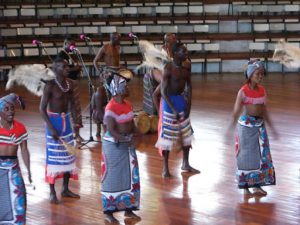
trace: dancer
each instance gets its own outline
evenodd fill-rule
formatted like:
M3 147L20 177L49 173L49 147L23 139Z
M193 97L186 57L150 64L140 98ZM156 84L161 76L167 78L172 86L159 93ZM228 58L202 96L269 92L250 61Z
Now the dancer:
M159 105L161 97L161 90L160 92L161 87L160 85L162 78L162 73L164 72L157 69L155 69L152 71L152 75L156 83L155 89L152 94L152 98L154 106L157 112L159 111ZM176 35L177 34L171 33L166 33L164 36L164 43L161 50L165 55L166 53L168 57L172 59L173 58L172 47L172 46L178 42ZM183 67L184 67L190 71L191 71L191 62L189 58L188 58L182 63Z
M151 101L146 99L144 101L153 102L153 106L154 108L153 112L158 112L159 110L159 104L161 96L160 91L161 88L159 84L161 83L163 70L162 71L158 69L154 69L151 71L151 75L152 74L148 79L146 77L144 78L144 83L148 84L147 83L151 84L152 93L146 94L147 97L147 95L151 96ZM164 43L162 46L161 51L168 56L168 57L173 58L172 47L176 42L177 44L177 39L176 34L172 33L166 33L164 36ZM144 109L145 112L149 111L149 108L148 111L146 106L146 110ZM146 79L146 83L145 80L146 78L147 80Z
M64 44L62 50L58 53L57 57L65 59L68 63L69 67L69 71L68 78L72 79L74 88L75 106L76 106L77 116L76 118L72 118L73 120L73 127L75 138L78 143L82 143L83 139L80 135L80 128L82 128L83 127L81 111L80 99L80 95L78 79L79 79L82 69L80 65L78 63L74 55L72 57L72 51L71 46L75 47L75 41L70 37L66 37L64 41Z
M112 73L110 72L117 72L120 68L120 43L121 37L119 33L115 32L110 34L110 43L105 44L98 52L93 61L94 66L96 70L99 75L99 85L92 99L93 107L93 119L97 126L96 137L99 138L101 137L101 126L102 124L105 133L105 127L103 124L103 117L104 109L107 103L111 96L105 89L106 80ZM104 61L106 67L104 68L98 65L99 61Z
M237 124L236 150L237 166L237 173L238 187L244 190L244 194L251 194L249 188L254 188L254 193L265 195L268 193L260 187L266 185L275 185L275 171L273 165L270 149L268 137L265 126L265 121L277 137L277 133L272 124L269 117L266 106L266 92L263 86L260 85L262 78L264 77L265 71L262 60L253 60L248 62L247 68L245 73L247 80L245 85L239 90L234 107L232 121L229 127L228 132ZM243 108L244 112L240 115Z
M56 179L63 178L63 185L61 193L62 197L66 197L79 198L79 195L75 194L69 190L69 179L72 178L77 180L78 178L77 170L75 165L76 157L75 155L68 152L64 144L65 143L74 146L75 142L73 137L73 133L71 125L69 109L71 110L72 116L75 119L77 111L75 109L74 89L73 82L69 79L67 77L69 73L69 67L66 60L62 58L56 58L53 64L53 70L56 76L55 80L48 81L45 87L43 96L42 97L40 105L40 110L42 117L46 123L46 137L47 147L46 176L45 180L50 184L50 202L53 203L58 204L59 202L56 195L55 184Z
M18 147L20 146L23 160L28 173L28 179L30 183L32 182L31 178L30 161L30 155L27 146L27 141L28 135L25 126L21 123L14 119L15 111L15 103L20 101L19 97L12 93L1 98L0 99L0 176L0 184L1 188L0 193L0 201L1 205L0 214L0 224L15 224L24 225L26 222L26 191L19 164L17 154Z
M161 128L159 130L159 137L155 147L162 149L162 153L164 158L163 163L163 168L162 177L172 177L169 171L168 160L170 151L175 148L175 146L183 150L182 170L188 172L199 173L200 171L191 167L189 163L189 150L191 145L193 134L189 118L191 106L191 95L192 93L191 76L190 70L183 67L183 63L188 57L187 48L181 43L177 43L172 47L173 61L167 64L165 67L161 84L161 93L162 97L160 115ZM183 93L187 85L187 91L186 100Z
M134 219L140 220L140 217L133 213L133 210L138 210L140 203L140 187L139 170L137 158L132 138L133 137L134 127L133 119L134 115L131 103L124 99L129 96L129 91L127 85L127 81L122 77L115 75L109 85L109 91L113 97L106 106L105 111L104 122L107 126L107 130L104 135L102 145L102 153L101 190L103 209L105 216L105 220L111 223L117 223L118 221L113 215L114 212L125 211L125 217L130 217Z

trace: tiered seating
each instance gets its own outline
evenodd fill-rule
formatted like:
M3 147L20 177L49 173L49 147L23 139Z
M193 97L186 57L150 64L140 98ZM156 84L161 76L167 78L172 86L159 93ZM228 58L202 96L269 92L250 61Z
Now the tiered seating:
M36 46L31 44L33 37L43 42L49 55L56 55L66 34L73 36L85 60L90 64L93 58L93 54L85 42L79 39L79 34L84 33L95 41L94 46L96 50L109 40L109 33L117 31L123 35L121 60L127 65L138 64L142 59L137 47L127 34L133 32L141 39L145 39L158 44L162 44L163 34L167 32L177 33L180 40L188 45L192 61L196 66L198 72L222 72L224 67L223 61L238 60L244 60L250 57L258 57L266 60L270 59L275 44L281 37L299 44L299 10L300 2L294 1L194 1L167 1L163 0L137 1L127 1L123 0L115 1L77 1L47 0L39 1L22 0L14 1L0 7L0 13L4 19L0 21L1 36L0 44L3 48L0 53L0 57L6 58L0 62L2 66L36 62L48 64L49 60L44 51L39 50ZM235 49L230 51L229 46Z

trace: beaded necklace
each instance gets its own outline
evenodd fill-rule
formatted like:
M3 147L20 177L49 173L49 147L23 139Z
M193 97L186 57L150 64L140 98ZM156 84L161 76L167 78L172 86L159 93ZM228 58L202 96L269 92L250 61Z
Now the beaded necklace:
M70 89L70 85L68 81L66 80L65 79L67 87L65 88L63 87L61 83L58 83L60 82L56 79L58 78L55 78L55 81L58 86L62 92L68 92Z

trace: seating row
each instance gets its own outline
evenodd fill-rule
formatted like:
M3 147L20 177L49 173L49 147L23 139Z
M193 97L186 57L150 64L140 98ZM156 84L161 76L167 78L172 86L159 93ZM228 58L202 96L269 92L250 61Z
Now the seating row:
M146 16L177 15L205 15L209 14L220 15L237 15L244 14L253 15L266 14L271 15L296 13L299 12L299 4L273 5L234 5L226 4L220 5L216 4L194 5L177 5L171 6L167 5L151 6L135 6L113 7L109 7L89 6L83 7L80 5L75 4L75 5L41 8L29 8L29 6L21 8L6 8L0 9L0 15L6 18L14 17L21 18L19 17L36 18L67 17L72 18L80 16L81 17L119 17L123 16L130 17Z
M79 35L83 33L92 37L96 37L101 36L108 37L111 32L119 32L120 34L125 36L131 32L135 33L139 36L150 36L156 34L166 33L170 32L174 33L190 35L192 40L195 34L203 35L208 33L217 35L219 33L235 33L239 34L248 33L259 33L265 33L271 36L279 32L283 38L290 33L296 32L300 30L300 26L299 22L295 23L286 23L282 22L278 23L251 23L242 21L238 22L223 22L225 21L219 23L192 25L139 25L117 26L95 26L91 25L77 26L65 26L39 27L38 24L34 27L22 27L0 28L0 34L2 38L1 43L5 43L13 38L17 39L21 37L24 38L28 37L43 38L47 38L47 36L61 37L67 35Z

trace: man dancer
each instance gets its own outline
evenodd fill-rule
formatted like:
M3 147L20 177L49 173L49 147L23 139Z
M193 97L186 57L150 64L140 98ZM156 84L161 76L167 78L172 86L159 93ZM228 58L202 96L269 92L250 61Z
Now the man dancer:
M66 37L64 41L64 44L62 50L58 53L57 57L65 59L68 63L69 67L69 71L68 78L72 79L74 86L75 103L77 114L77 118L72 118L73 120L73 128L76 141L79 143L83 141L83 139L80 135L80 130L83 126L82 121L81 109L80 100L80 96L78 84L78 80L80 76L82 69L81 67L71 54L72 53L71 48L71 46L75 47L75 41L70 37Z
M17 152L19 145L21 148L21 152L24 163L28 173L28 179L31 184L30 155L27 146L27 141L28 135L25 126L21 123L14 119L15 111L15 103L19 101L21 103L19 97L12 93L1 98L0 99L0 176L0 224L15 224L24 225L26 222L26 191L19 165L17 156Z
M199 173L200 171L191 167L189 163L189 150L191 146L193 133L189 119L191 104L191 95L192 91L191 80L191 72L183 66L183 62L188 58L187 48L181 43L177 43L172 47L173 61L166 65L163 74L161 85L161 93L162 97L160 114L161 126L159 133L159 137L155 147L162 149L162 153L164 158L163 163L163 168L162 177L171 177L168 164L169 152L176 146L183 150L182 170L188 172ZM186 96L183 95L185 87L187 91Z
M65 143L72 146L75 145L70 119L69 108L71 111L72 117L76 118L77 111L75 110L74 87L72 81L67 78L69 71L69 67L67 61L62 58L56 58L53 64L53 70L56 76L55 80L48 81L45 87L40 106L40 110L42 117L46 123L47 158L46 167L46 180L50 185L50 202L53 203L58 204L59 202L56 195L55 186L55 180L59 178L63 178L63 185L61 195L65 197L79 198L79 196L70 191L68 187L70 178L78 179L75 163L76 159L75 155L71 154L65 147Z
M100 48L98 52L93 61L94 66L96 70L100 75L100 84L92 98L93 99L92 103L93 107L93 118L97 126L96 136L100 139L101 133L101 125L103 122L104 110L109 98L110 98L109 93L105 89L103 85L105 84L108 77L112 75L110 71L118 71L120 67L120 43L121 37L119 33L115 32L110 34L110 43L105 44L102 48ZM98 63L101 61L104 61L107 70L102 70ZM106 128L104 127L104 133Z
M153 69L150 74L146 74L144 77L144 111L145 111L149 114L154 114L158 113L159 109L159 104L161 96L160 93L160 85L162 78L162 73L164 72L158 69ZM176 42L177 44L177 38L175 34L173 33L166 33L164 36L164 44L162 45L161 52L163 52L171 58L173 58L172 47ZM149 105L151 106L149 109Z

